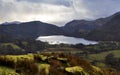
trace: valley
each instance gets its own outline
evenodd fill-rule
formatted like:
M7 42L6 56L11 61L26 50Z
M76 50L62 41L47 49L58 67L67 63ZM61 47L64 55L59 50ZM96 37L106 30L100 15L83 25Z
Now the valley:
M39 21L33 21L21 23L17 22L16 24L15 22L9 23L4 23L0 25L0 75L120 75L120 37L120 28L120 12L118 12L114 14L105 18L101 18L94 20L90 21L86 20L74 20L70 22L68 22L65 26L59 27L55 25L46 23Z

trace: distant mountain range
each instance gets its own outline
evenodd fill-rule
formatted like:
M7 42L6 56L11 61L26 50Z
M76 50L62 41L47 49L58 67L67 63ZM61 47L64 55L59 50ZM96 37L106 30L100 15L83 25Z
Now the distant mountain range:
M74 20L70 22L68 22L65 26L61 27L57 27L56 25L45 23L38 21L34 21L22 23L4 23L0 25L0 35L5 34L12 36L16 38L38 38L36 37L41 36L58 35L63 35L75 37L80 37L92 40L107 41L120 41L120 12L118 12L110 16L105 18L101 18L94 20L90 21L86 20Z
M12 36L16 38L38 38L36 37L41 36L56 35L62 35L63 31L60 30L62 29L56 26L51 24L45 23L38 21L32 21L30 22L22 23L18 24L14 24L4 25L5 24L0 25L0 35L5 34Z
M66 24L66 25L62 27L65 33L66 31L67 35L72 36L79 37L83 37L87 39L94 40L98 40L102 41L100 40L105 41L103 40L108 41L120 41L120 37L119 39L120 35L120 12L118 12L108 17L104 18L100 18L92 21L82 20L74 20Z
M97 40L110 41L120 41L120 12L115 14L114 14L111 19L104 24L102 26L100 29L95 29L91 31L86 35L85 34L85 38L93 40Z

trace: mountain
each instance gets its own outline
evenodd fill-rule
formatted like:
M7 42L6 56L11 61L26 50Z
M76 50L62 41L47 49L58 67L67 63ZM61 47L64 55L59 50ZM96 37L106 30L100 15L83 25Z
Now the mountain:
M63 28L63 31L67 34L65 35L73 36L80 37L82 36L78 33L86 33L92 30L100 27L100 25L98 25L92 21L82 20L74 20L66 24Z
M78 37L82 37L84 35L88 33L92 30L96 29L100 29L104 24L110 20L111 19L108 19L112 17L109 17L105 18L101 18L94 20L90 21L86 20L74 20L68 23L64 26L62 27L64 32L66 33L66 35Z
M45 36L52 35L59 35L63 34L62 30L58 27L54 25L45 23L38 21L30 21L32 22L28 22L17 24L15 24L3 25L4 24L0 25L0 31L1 35L4 34L6 34L12 36L16 38L36 38L39 36L47 35Z
M68 23L64 26L62 27L64 32L66 33L66 35L70 36L79 37L83 37L87 39L94 40L100 40L104 41L111 40L111 41L120 40L118 36L120 36L119 31L120 33L120 20L119 15L120 17L120 12L118 12L110 16L105 18L101 18L94 20L90 21L86 20L74 20Z
M14 21L12 22L5 22L1 24L4 25L8 25L14 24L18 24L22 23L18 21Z
M119 36L120 38L120 12L118 12L110 16L104 18L100 18L95 20L87 21L89 20L74 20L69 22L62 27L59 27L55 25L41 22L39 21L35 21L20 23L14 23L16 22L9 23L5 23L0 25L0 35L6 35L4 34L12 36L16 38L38 38L36 37L41 36L58 35L62 35L76 37L85 38L91 40L108 41L120 41ZM6 25L7 24L9 25Z
M98 40L102 41L100 40L105 41L120 41L120 37L119 39L120 35L120 12L119 12L115 14L114 15L107 23L106 23L99 29L97 29L93 30L86 35L85 38L92 40Z

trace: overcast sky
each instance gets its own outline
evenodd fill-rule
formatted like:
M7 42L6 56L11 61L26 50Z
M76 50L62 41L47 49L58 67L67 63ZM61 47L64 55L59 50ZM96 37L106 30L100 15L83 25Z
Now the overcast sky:
M120 0L0 0L0 23L6 22L17 21L25 22L28 21L33 21L35 20L49 23L54 24L61 26L70 21L76 19L94 19L102 17L105 17L117 12L120 11Z

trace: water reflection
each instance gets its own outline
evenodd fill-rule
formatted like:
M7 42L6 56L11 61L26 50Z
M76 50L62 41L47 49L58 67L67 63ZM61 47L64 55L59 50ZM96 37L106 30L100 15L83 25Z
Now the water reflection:
M81 43L85 45L92 44L96 44L98 42L94 41L87 40L83 38L80 38L70 37L59 35L55 36L41 36L36 39L39 40L40 40L44 42L48 42L50 44L58 44L62 43L69 44L76 44Z

